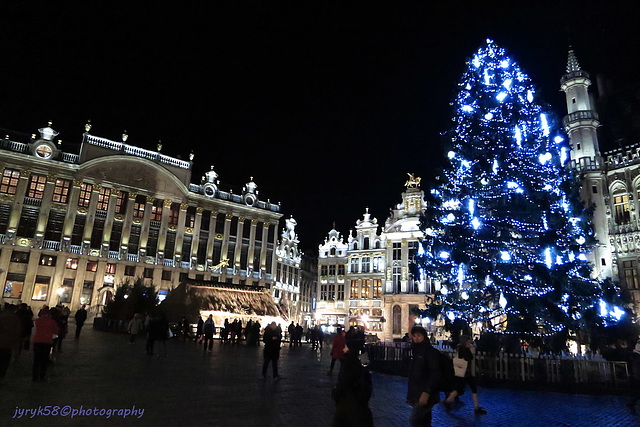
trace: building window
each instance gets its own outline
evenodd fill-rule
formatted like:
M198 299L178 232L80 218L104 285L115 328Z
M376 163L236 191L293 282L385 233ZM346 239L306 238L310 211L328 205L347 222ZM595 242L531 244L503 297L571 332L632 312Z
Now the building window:
M146 196L141 195L137 195L134 204L133 217L136 218L142 219L144 216L145 207L146 203Z
M71 303L71 300L73 292L74 279L64 279L62 285L57 292L59 296L57 301L62 304L67 304Z
M144 270L143 274L144 278L153 278L153 269L151 268L144 268Z
M625 194L621 195L614 196L614 208L615 222L618 224L627 224L630 220L630 216L628 200L628 195Z
M125 276L129 276L131 277L135 276L135 273L136 267L131 265L126 265L125 267L124 274Z
M320 271L321 276L327 276L328 272L328 267L326 265L322 265L321 268L321 273Z
M371 280L366 279L362 281L361 299L369 299L370 297L370 290Z
M382 290L382 281L378 279L374 279L376 280L373 280L373 289L372 298L375 299L379 299L381 298Z
M4 169L0 186L0 193L9 194L16 194L20 175L20 172L17 170L8 169Z
M91 195L93 189L93 185L92 184L82 183L80 187L80 191L79 195L78 204L79 207L88 208L90 203Z
M598 192L598 190L597 185L592 185L592 192L593 194L597 194Z
M336 299L342 301L345 299L345 287L344 283L342 283L337 285L337 295Z
M66 269L77 270L78 268L78 261L80 261L76 258L67 258L66 263L65 265Z
M24 285L25 276L24 274L8 273L7 275L3 292L3 298L10 298L21 299Z
M393 267L392 276L393 292L395 293L399 293L400 291L401 279L401 267L399 266L395 266Z
M84 281L80 301L81 304L84 304L91 305L94 283L93 281Z
M333 277L334 276L336 275L336 266L334 265L329 265L329 276Z
M27 193L27 197L39 199L43 198L44 191L46 183L46 176L42 175L32 174L29 180L29 185Z
M632 290L636 290L639 288L638 279L638 268L637 261L633 260L623 261L623 278L625 285L626 289Z
M105 273L108 274L115 274L116 272L116 264L114 263L108 263L106 266Z
M401 260L401 243L393 243L392 252L392 259L395 260Z
M351 258L350 264L351 262L350 272L353 273L358 273L359 271L359 259L357 258Z
M99 193L98 197L97 210L105 211L108 210L109 200L111 194L111 190L110 188L102 187Z
M25 252L13 250L11 255L10 262L21 263L28 263L30 254L29 252Z
M40 265L43 266L54 266L56 265L57 257L55 256L42 254L40 258Z
M126 212L127 205L128 201L128 192L124 191L120 191L117 196L116 200L116 204L115 213L121 214L125 214Z
M170 270L163 270L162 273L162 280L169 281L173 280L172 279L172 271Z
M350 293L350 299L357 299L358 297L358 281L356 280L351 280Z
M402 330L402 320L401 307L397 305L395 305L392 310L393 326L393 335L397 335L401 334Z
M159 221L161 220L164 201L162 200L156 199L156 201L155 199L151 208L151 220L154 221Z
M179 217L180 209L180 203L175 203L175 202L171 204L169 215L169 224L177 226Z
M36 279L32 296L31 300L42 301L46 301L48 294L49 287L50 281L50 277L40 276L36 276Z
M363 257L362 260L362 273L369 273L371 268L371 258L369 257Z
M69 194L72 182L69 180L61 179L57 179L54 187L53 198L53 202L65 204L68 202Z
M96 272L98 267L98 262L96 261L88 261L86 265L86 271L92 272Z
M23 237L27 237L32 238L35 234L36 229L38 221L39 213L39 209L34 207L28 206L23 206L17 231L17 235Z
M189 228L193 228L195 227L196 207L192 206L188 206L185 217L185 227ZM235 236L236 234L231 233Z
M340 264L339 266L338 264L338 275L341 276L345 274L345 266L344 264Z

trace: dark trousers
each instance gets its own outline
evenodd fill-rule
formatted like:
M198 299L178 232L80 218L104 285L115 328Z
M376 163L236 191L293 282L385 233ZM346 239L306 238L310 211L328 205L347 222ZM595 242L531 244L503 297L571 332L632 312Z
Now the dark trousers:
M205 334L204 339L203 346L203 350L206 350L208 346L209 351L210 350L212 350L213 344L213 335L211 335Z
M42 380L44 379L49 361L49 355L51 351L52 344L42 343L34 343L33 346L34 355L33 372L33 380Z
M147 354L149 355L153 355L153 350L155 339L149 335L147 339L146 348Z
M431 427L432 423L432 412L433 404L429 404L424 406L417 403L413 406L413 410L410 419L410 425L413 427Z
M76 324L75 338L78 339L79 339L82 327L83 327L83 324Z
M0 378L4 378L8 369L10 362L12 353L12 349L6 349L2 348L1 350L0 348Z
M263 377L266 377L269 363L270 361L272 362L273 378L279 377L278 376L278 359L276 358L264 358L263 368L262 371Z

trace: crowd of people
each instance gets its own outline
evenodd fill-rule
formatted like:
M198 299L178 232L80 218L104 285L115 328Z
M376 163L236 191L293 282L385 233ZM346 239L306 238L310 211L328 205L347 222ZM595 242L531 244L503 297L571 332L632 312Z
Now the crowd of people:
M24 351L33 350L33 361L32 378L34 382L44 381L46 372L49 364L54 362L56 354L62 352L62 344L68 332L69 308L60 304L53 307L43 306L38 312L37 316L34 321L34 313L26 303L13 304L5 303L0 312L0 378L4 378L12 359L17 360ZM76 324L75 339L79 339L82 328L87 318L87 312L84 305L73 315Z

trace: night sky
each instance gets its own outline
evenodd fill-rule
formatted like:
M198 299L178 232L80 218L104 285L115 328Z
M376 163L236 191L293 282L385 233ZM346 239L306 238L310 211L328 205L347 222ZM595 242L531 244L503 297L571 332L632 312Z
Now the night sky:
M520 7L517 2L353 2L270 1L258 2L204 2L198 7L186 2L147 2L143 5L115 6L116 2L88 2L37 6L33 4L0 5L0 127L32 134L51 119L66 151L77 152L86 119L92 119L93 134L119 141L124 128L129 132L128 143L153 150L161 139L164 154L186 159L193 148L195 159L192 182L197 182L211 164L220 175L221 187L239 192L252 175L263 198L281 202L285 218L294 215L303 250L312 254L335 222L337 229L346 234L367 207L382 225L391 207L400 202L408 171L430 182L443 162L446 142L441 134L449 129L452 100L466 61L488 36L508 51L538 86L538 94L560 121L565 113L564 96L559 90L559 80L564 71L570 42L581 64L595 80L598 73L606 77L609 109L610 124L618 123L620 130L606 130L606 144L615 145L618 137L638 140L628 125L640 106L639 70L635 67L640 45L633 2L596 2L589 0Z

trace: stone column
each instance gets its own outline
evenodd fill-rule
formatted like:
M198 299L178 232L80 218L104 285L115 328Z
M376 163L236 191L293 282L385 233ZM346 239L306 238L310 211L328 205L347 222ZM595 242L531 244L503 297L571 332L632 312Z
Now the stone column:
M135 200L137 196L137 192L130 192L128 197L126 210L123 221L122 234L120 250L120 258L126 261L128 252L128 244L131 231L131 227L133 219L133 211Z
M181 203L177 229L176 232L176 237L174 254L174 258L176 263L180 263L185 257L188 261L190 254L182 254L182 248L183 238L185 231L185 224L186 212L188 207L188 203ZM177 267L181 267L178 264Z
M54 188L55 186L56 178L51 175L47 175L47 179L39 212L38 222L36 228L34 247L42 248L45 233L50 209L51 209Z
M102 187L98 183L92 186L89 206L86 212L86 218L84 230L83 234L82 251L83 254L88 254L89 252L90 241L93 229L93 224L94 224L98 198L99 193ZM83 208L79 208L78 210L81 214Z
M212 211L210 215L210 220L209 235L207 243L206 258L206 270L210 269L213 265L213 257L214 243L216 234L215 230L217 217L217 211Z
M8 225L6 243L13 243L17 230L24 203L24 198L26 194L28 187L29 178L32 172L28 170L20 170L20 176L14 197L13 206Z
M171 205L172 205L172 200L168 199L165 199L163 205L163 209L161 217L161 224L159 232L157 248L157 255L156 259L158 264L163 265L164 263L164 250L166 245L166 241L168 228L168 223Z
M248 253L247 260L247 277L252 277L253 267L253 263L255 247L256 239L256 231L258 220L252 219L251 222L251 228L250 232Z
M197 269L197 254L199 242L201 221L202 221L202 216L204 209L201 207L196 207L196 215L192 238L192 242L190 258L190 264L192 269Z
M139 250L140 262L146 262L141 258L146 257L147 253L147 248L148 237L150 226L150 222L152 207L156 197L150 196L146 197L145 209L144 214L142 219Z
M103 233L101 252L101 256L105 257L108 256L111 235L115 214L115 207L120 190L116 189L111 189L108 205L107 214L105 221Z
M80 188L82 181L78 181L74 180L73 182L68 201L68 206L62 233L63 237L61 251L68 252L74 224L78 209L78 203Z
M242 268L241 263L241 254L243 242L243 233L245 217L239 217L238 219L236 239L236 244L234 254L234 267L235 265L234 271L239 272Z

